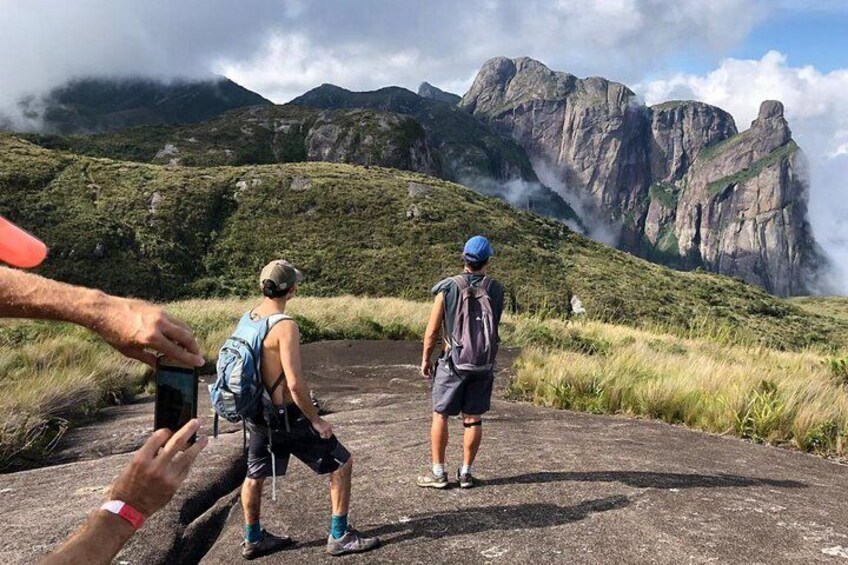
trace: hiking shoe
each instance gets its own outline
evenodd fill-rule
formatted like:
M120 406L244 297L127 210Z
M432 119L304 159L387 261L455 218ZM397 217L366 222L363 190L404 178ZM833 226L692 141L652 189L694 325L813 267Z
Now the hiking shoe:
M480 483L469 473L462 474L461 469L457 469L457 477L459 484L460 488L466 489L471 488L478 485Z
M380 543L379 538L375 537L369 538L364 536L356 530L349 527L342 538L336 539L329 535L326 550L329 555L338 556L353 553L359 553L368 551L379 547Z
M432 470L425 475L420 475L417 480L417 486L424 487L443 489L448 487L448 477L446 472L441 476L437 476L433 474Z
M278 536L262 529L262 537L259 542L253 543L244 540L242 543L242 556L248 560L275 552L276 551L292 545L293 543L292 539L287 536Z

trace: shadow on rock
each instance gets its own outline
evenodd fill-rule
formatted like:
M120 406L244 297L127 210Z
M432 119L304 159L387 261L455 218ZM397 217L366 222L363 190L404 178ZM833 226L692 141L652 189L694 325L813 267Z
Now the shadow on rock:
M758 478L724 474L712 475L631 471L599 471L595 472L543 472L517 475L510 477L494 478L482 482L487 486L560 482L568 481L585 482L620 482L627 485L639 488L709 488L766 486L782 488L806 488L806 484L792 480L781 480Z
M380 536L385 545L420 539L431 540L498 530L511 531L518 529L548 528L582 520L594 513L624 508L632 502L628 497L622 495L587 501L573 506L560 506L548 503L534 503L471 508L447 512L427 513L413 516L399 523L377 527L363 533L368 536ZM326 542L320 541L313 541L302 546L317 546Z

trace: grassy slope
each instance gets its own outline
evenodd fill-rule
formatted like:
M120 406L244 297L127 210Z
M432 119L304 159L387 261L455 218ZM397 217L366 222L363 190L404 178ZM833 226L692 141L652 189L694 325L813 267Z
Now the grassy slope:
M845 372L834 372L826 359L812 351L781 352L759 347L726 346L709 340L684 338L596 322L575 324L523 315L506 315L500 332L505 343L527 348L516 366L517 376L508 389L510 396L560 408L650 417L714 432L731 434L763 442L783 444L828 455L844 455L848 431L848 389L844 387ZM72 326L39 322L0 322L0 469L34 460L44 453L67 426L109 401L116 401L144 387L145 367L126 361L86 331ZM430 303L389 298L372 299L351 296L331 298L296 298L288 310L298 319L304 343L325 339L417 339L423 334ZM190 323L208 360L212 359L242 313L258 301L254 299L193 300L169 304L169 311Z
M832 318L837 320L848 321L848 298L844 297L832 297L809 296L805 297L796 297L789 299L790 302L810 313L815 315Z
M506 284L512 309L556 315L566 315L572 291L580 297L593 318L696 335L789 348L817 345L836 347L844 343L848 321L823 318L730 278L699 272L681 273L643 261L575 234L559 223L524 212L451 183L408 172L322 163L216 168L174 168L89 158L46 150L10 136L0 136L0 212L42 236L53 250L43 273L65 280L100 287L110 292L162 299L252 292L259 268L271 257L284 256L302 266L308 276L303 291L318 296L347 294L425 298L433 282L456 271L460 244L470 235L483 232L493 240L498 253L492 272ZM409 182L424 183L432 188L429 197L410 197ZM311 181L307 190L293 190L290 185L295 178Z
M420 125L411 118L367 110L325 111L288 104L253 107L231 111L208 121L185 125L158 125L138 127L94 135L29 135L25 138L46 148L65 150L84 155L134 161L167 164L173 157L186 166L214 166L298 162L307 160L307 134L314 125L331 124L341 129L341 140L353 139L347 151L350 162L379 164L400 168L409 168L401 157L415 141L423 141L424 133ZM169 154L159 153L168 144L175 146L178 151ZM396 151L384 156L383 147L395 147ZM381 127L381 122L392 120L392 127Z

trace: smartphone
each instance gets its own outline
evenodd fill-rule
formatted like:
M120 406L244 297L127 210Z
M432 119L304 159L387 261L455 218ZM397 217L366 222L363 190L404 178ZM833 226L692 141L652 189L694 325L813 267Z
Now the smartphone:
M156 371L156 394L154 418L154 429L167 428L176 432L197 415L198 399L198 381L196 369L181 366L167 360L159 360ZM197 437L193 436L188 443L193 444Z

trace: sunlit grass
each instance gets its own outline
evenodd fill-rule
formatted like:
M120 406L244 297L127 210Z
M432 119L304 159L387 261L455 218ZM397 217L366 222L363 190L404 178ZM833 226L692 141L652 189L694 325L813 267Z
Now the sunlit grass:
M694 330L687 336L595 322L577 323L519 315L505 315L501 335L505 344L525 348L516 366L516 375L508 390L510 397L559 408L651 418L715 433L727 434L829 455L844 455L848 420L848 361L825 351L784 352L758 345L756 339L742 342L705 323L703 340ZM88 331L74 326L41 322L0 322L0 467L41 457L68 426L95 412L105 404L119 402L142 389L150 372L144 365L124 359ZM331 298L296 297L288 311L298 320L304 342L332 339L419 339L424 330L431 304L392 298L341 297ZM183 301L167 305L168 310L193 327L205 356L210 363L242 314L257 304L259 300L219 299Z
M516 376L509 389L511 397L559 408L646 417L720 434L730 434L760 442L789 445L805 450L834 455L844 455L848 423L848 391L827 360L815 351L789 353L760 347L723 345L711 341L687 339L590 322L578 331L608 345L604 354L588 354L579 351L532 347L523 353L516 365Z

